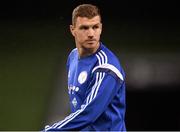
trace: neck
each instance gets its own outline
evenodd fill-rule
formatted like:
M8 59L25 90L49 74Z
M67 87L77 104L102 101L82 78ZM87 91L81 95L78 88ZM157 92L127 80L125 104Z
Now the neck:
M87 48L89 49L81 47L77 48L78 49L79 57L81 58L89 56L95 53L98 49L100 45L99 45L95 48L91 48L93 49Z

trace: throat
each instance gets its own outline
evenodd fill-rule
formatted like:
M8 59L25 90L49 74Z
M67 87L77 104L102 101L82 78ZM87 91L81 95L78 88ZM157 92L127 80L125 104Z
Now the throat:
M89 56L93 54L97 51L98 47L97 49L90 49L80 48L79 50L78 48L79 58L83 58Z

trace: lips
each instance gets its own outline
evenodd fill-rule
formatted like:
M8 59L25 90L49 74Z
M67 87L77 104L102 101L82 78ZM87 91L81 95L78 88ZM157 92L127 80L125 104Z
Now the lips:
M94 39L90 39L92 40L85 40L88 42L93 42L97 40Z

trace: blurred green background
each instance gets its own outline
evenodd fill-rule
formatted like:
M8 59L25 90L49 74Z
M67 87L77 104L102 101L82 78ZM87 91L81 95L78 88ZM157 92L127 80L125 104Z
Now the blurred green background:
M55 85L54 85L59 63L65 66L64 57L67 57L66 46L69 43L66 41L67 27L58 22L51 20L9 20L2 20L0 25L1 31L1 37L0 42L1 46L0 53L0 81L1 79L0 88L0 107L1 105L0 114L1 112L0 119L0 130L39 130L43 123L42 119L45 119L45 115L47 111L48 103L48 98L50 98ZM60 60L63 60L61 63Z

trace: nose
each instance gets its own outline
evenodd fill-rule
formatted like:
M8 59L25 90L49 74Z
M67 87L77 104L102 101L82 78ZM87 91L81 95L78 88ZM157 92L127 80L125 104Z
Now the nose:
M94 30L91 28L89 28L88 32L88 36L89 38L93 38L94 36Z

